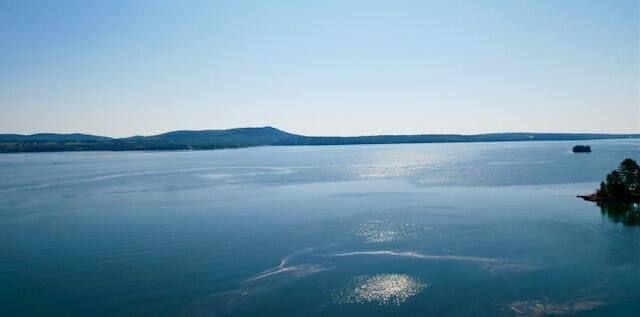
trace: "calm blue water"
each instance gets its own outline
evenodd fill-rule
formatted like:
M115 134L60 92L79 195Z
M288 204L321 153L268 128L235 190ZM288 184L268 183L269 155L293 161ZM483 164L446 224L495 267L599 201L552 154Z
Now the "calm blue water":
M219 151L110 153L106 152L24 154L0 154L0 316L496 316L563 314L633 316L640 308L640 226L627 225L603 213L597 206L574 197L591 191L625 157L640 159L640 140L589 141L595 151L590 154L572 154L568 150L575 142L439 144L300 147L269 147Z

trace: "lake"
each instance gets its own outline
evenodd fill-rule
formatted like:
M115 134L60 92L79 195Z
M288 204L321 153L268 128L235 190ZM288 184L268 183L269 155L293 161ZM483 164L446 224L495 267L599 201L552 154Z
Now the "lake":
M554 314L633 316L640 308L640 227L574 196L592 192L604 178L624 158L640 159L640 140L591 140L592 154L573 154L569 149L577 142L531 142L274 147L203 151L167 152L101 152L2 154L0 161L0 316L523 316Z

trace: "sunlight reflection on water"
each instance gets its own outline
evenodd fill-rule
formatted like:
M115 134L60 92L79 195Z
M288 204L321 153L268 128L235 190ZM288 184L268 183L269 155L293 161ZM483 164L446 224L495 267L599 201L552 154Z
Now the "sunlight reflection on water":
M374 302L383 305L399 305L403 303L408 299L424 290L428 286L419 279L403 274L385 273L369 276L361 276L355 277L344 289L337 291L338 302L344 304L354 303L361 304Z

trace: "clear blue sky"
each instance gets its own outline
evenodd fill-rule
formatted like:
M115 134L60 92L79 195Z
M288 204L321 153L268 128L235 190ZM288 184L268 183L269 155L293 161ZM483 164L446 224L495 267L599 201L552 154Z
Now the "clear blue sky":
M639 1L594 1L516 1L177 1L142 0L120 1L51 1L1 0L0 9L0 133L79 132L113 136L146 135L179 129L206 129L269 125L297 133L312 135L351 135L401 133L468 133L514 131L597 132L640 132Z

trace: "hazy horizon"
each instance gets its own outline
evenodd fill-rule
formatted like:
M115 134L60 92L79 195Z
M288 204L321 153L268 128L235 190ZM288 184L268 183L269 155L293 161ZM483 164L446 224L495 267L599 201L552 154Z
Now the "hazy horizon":
M83 133L115 137L150 135L176 130L198 130L269 126L293 133L314 136L344 136L397 134L471 134L505 132L602 133L640 133L640 9L638 1L614 1L463 1L454 3L443 1L418 1L234 2L122 1L96 2L58 1L54 2L8 1L0 3L0 67L0 133Z
M383 134L378 133L366 134L344 135L310 135L282 129L272 126L250 126L248 127L236 127L225 129L218 129L214 128L210 129L180 129L168 131L164 131L154 134L136 134L121 136L114 136L102 134L98 134L86 133L81 131L67 132L57 132L45 131L26 134L7 132L0 132L0 135L7 134L29 135L46 134L81 134L98 136L116 138L124 138L138 136L150 136L179 131L188 131L195 132L217 130L244 129L245 128L274 128L288 133L312 137L349 137L372 136L395 135L444 135L448 134L455 135L472 135L495 134L524 133L522 134L530 133L535 134L539 133L560 134L609 134L613 135L620 134L640 134L640 132L631 132L627 133L623 132L576 132L532 131L506 131L492 132L466 133L431 133L427 132L410 134L401 134L397 133Z

